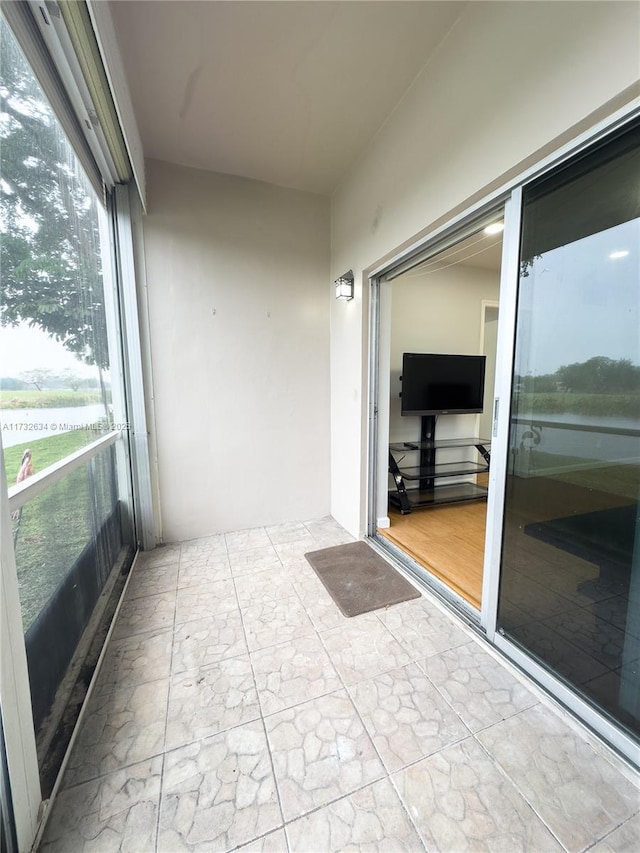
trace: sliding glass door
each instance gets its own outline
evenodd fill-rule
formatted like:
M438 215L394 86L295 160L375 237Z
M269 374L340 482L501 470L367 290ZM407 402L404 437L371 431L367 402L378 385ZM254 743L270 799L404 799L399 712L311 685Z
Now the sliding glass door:
M499 632L635 738L640 732L640 198L640 127L620 134L524 188L523 197L514 358L497 625Z

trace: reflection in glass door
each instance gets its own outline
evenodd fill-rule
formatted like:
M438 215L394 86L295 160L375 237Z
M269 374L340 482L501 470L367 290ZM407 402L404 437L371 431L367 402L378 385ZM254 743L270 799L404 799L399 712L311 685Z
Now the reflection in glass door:
M524 189L515 353L498 618L498 629L635 737L640 733L640 362L640 128L634 128Z

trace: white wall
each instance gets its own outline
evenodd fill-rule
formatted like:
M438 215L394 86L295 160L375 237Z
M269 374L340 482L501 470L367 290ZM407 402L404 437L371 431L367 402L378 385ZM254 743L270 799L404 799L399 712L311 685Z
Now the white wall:
M426 275L410 272L391 281L392 298L390 364L389 436L391 441L417 441L420 435L420 417L402 417L399 394L401 387L402 357L404 352L426 352L460 354L481 354L482 300L498 301L499 273L466 265L455 265ZM438 423L438 437L476 435L477 415L450 415Z
M366 373L368 298L365 271L436 221L563 134L617 97L616 107L636 96L627 91L640 77L639 4L622 2L523 2L489 3L470 3L417 80L333 196L331 278L351 267L357 275L356 297L349 305L334 304L331 310L332 425L332 514L353 533L361 534L366 526Z
M249 527L323 516L329 513L329 295L328 291L329 207L327 198L253 181L151 161L147 161L147 212L144 228L163 540L178 540Z

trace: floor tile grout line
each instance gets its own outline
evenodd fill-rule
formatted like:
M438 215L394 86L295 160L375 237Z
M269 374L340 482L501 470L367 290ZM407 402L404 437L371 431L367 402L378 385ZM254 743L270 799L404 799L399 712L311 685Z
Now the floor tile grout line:
M168 750L163 750L156 752L142 758L138 758L134 761L112 768L107 771L73 783L73 784L65 787L63 791L70 791L86 784L100 782L108 777L141 764L152 761L157 758L162 758Z
M127 600L130 601L136 600L158 594L159 595L165 594L174 591L177 587L177 583L179 572L179 558L175 565L176 575L175 584L173 590L170 585L167 589L157 589L152 592L148 592L141 595L137 595L131 594L130 586L127 590ZM174 566L171 562L160 566L144 567L142 571L154 571L158 569L167 569ZM132 580L133 581L137 575L133 575Z
M156 852L158 849L161 827L160 823L162 808L164 784L163 786L166 757L166 752L163 752L161 762L160 778L159 783L158 804L156 818L156 834L154 847Z
M285 827L284 820L281 824L248 840L243 841L233 847L225 849L224 853L234 853L244 847L249 845L253 845L255 842L260 841L266 838L270 835L279 831L284 831Z
M441 697L463 727L466 733L461 737L412 761L408 762L395 770L388 769L389 776L401 771L425 759L469 738L473 733L450 704L446 700L442 695ZM387 675L399 669L404 669L409 666L416 665L434 688L439 695L441 695L437 687L420 667L417 661L412 661L402 666L395 668L363 680L346 686L346 688L357 710L357 706L352 694L351 689L368 681L372 681L382 676ZM373 736L366 725L365 719L361 717L362 722L373 741ZM385 767L387 763L379 755Z
M430 851L426 841L417 824L414 820L410 810L399 789L394 778L395 772L394 774L390 774L389 779L396 794L405 812L419 839L422 844L425 851ZM400 769L398 773L402 772Z
M408 762L400 767L389 771L389 776L391 777L404 771L418 764L468 740L473 737L473 733L468 731L460 737L440 747L413 760Z
M400 669L412 664L416 664L421 670L443 699L452 709L467 729L467 725L463 720L447 698L442 692L437 684L430 679L423 666L424 661L428 659L423 657L414 657L413 652L398 639L391 629L381 623L391 634L396 641L402 646L404 651L409 655L410 659L407 663L398 666L394 665L388 669L374 674L370 676L366 676L356 681L347 683L339 673L329 651L323 641L323 646L336 673L339 675L342 682L347 689L351 688L360 683L392 672L396 669ZM292 639L274 643L267 646L263 646L243 652L222 657L218 660L211 663L185 669L179 672L172 671L170 676L186 676L187 673L197 669L209 670L225 660L231 660L248 655L253 655L260 652L290 644L299 639L312 636L311 632ZM333 628L325 629L319 629L313 624L313 620L309 617L314 628L314 632L322 639L321 635L325 634L329 631L337 630L345 627L344 625ZM503 719L508 719L521 711L526 709L520 709L507 716L488 724L477 731L482 731L501 721ZM196 619L178 623L175 628L187 625L192 621L201 621L201 619ZM428 657L436 657L456 647L451 647ZM306 613L308 614L305 603L299 593L296 593ZM222 612L225 614L235 612L232 610L226 610ZM160 633L162 630L171 631L171 627L164 629L157 629ZM286 707L296 707L308 699L302 702ZM538 699L528 707L539 704ZM270 712L264 716L270 716L274 713L279 712ZM163 679L151 679L148 683ZM328 691L323 695L327 695L336 691ZM241 612L243 608L235 608ZM138 634L130 636L142 636ZM375 615L375 611L370 614ZM130 639L128 637L122 639Z
M240 616L242 628L246 646L249 653L249 657L254 687L258 703L258 709L260 713L260 719L269 757L270 764L274 787L276 794L278 806L283 825L285 820L278 780L276 775L275 768L271 746L269 739L264 716L262 710L253 662L251 658L246 630L242 611L240 611ZM234 579L234 590L236 588Z
M154 684L152 683L167 681L167 708L165 714L165 720L163 736L163 747L161 751L110 770L106 773L101 773L78 782L70 786L65 787L66 790L70 790L84 784L104 778L114 773L143 762L151 760L164 754L164 745L166 738L166 732L168 711L171 680L170 672L167 678L158 678L147 681L138 681L130 685L122 684L118 685L117 680L110 685L110 689L99 691L99 681L96 685L95 697L98 699L114 692L119 689L134 689L141 684ZM163 627L118 638L114 643L118 643L140 636L144 633L150 636L172 631L171 627ZM122 602L123 606L127 604L129 600L139 600L126 598ZM117 625L114 625L114 635L116 630ZM120 618L120 612L117 617Z
M255 672L248 648L248 643L235 582L236 579L231 575L230 579L233 584L234 592L236 599L236 608L240 616L245 644L247 651L239 655L232 656L215 661L208 665L200 666L193 669L199 673L204 669L211 669L218 666L224 660L232 660L240 657L244 657L248 658L251 668L253 684L253 688L256 694L258 715L251 720L247 720L235 726L229 726L203 738L196 739L188 743L167 749L163 752L163 777L164 775L164 763L166 755L170 752L178 750L195 743L197 743L222 734L252 722L261 721L266 744L269 753L270 761L274 782L274 786L278 799L278 803L282 823L268 832L254 838L247 839L232 849L237 849L245 844L249 844L279 829L284 829L284 820L274 768L260 703L255 676ZM158 824L157 839L159 838L160 826L159 828L160 812L159 806L158 815ZM161 783L160 796L162 802L163 785ZM190 670L187 670L176 675L182 675ZM174 637L175 635L175 624L174 626ZM189 624L187 622L179 624Z
M362 726L364 731L367 735L385 773L388 778L389 772L385 763L378 749L375 744L373 736L366 725L359 711L347 684L344 678L334 663L330 653L320 634L318 634L321 642L339 678L343 685L343 689L347 696Z
M442 690L439 685L434 682L422 664L430 658L440 656L451 649L448 649L435 655L429 656L416 662L416 664L424 674L427 679L448 706L457 717L466 730L472 735L476 734L466 722L454 706L452 702ZM503 720L499 720L494 723L489 724L478 731L483 731ZM520 711L515 712L519 713Z
M321 804L314 806L310 809L288 820L284 819L284 829L297 822L305 819L311 815L316 813L326 808L351 797L370 787L390 778L387 773L365 784L359 786L353 790L339 795Z
M344 687L346 694L350 702L354 709L356 715L364 731L367 735L385 773L387 778L390 774L385 762L376 745L372 734L366 724L347 685L345 683Z
M461 643L457 643L450 645L445 649L438 651L431 655L427 655L421 654L417 657L408 644L397 636L392 629L387 626L382 619L378 616L379 622L390 632L394 639L410 657L412 662L420 665L420 662L452 650L460 648L465 645L469 644L473 640L466 640ZM424 634L425 639L441 634L441 632L433 632L430 634ZM373 611L374 615L378 615L378 611Z
M314 699L307 699L297 705L289 707L273 714L265 715L262 712L262 706L259 698L260 707L262 715L262 721L270 757L272 770L278 796L278 800L284 822L285 836L288 848L291 848L289 837L286 827L289 824L323 807L351 795L353 792L341 796L324 804L309 812L295 818L289 821L286 819L282 805L280 794L280 788L275 770L270 742L266 725L266 716L271 717L286 710L290 710L293 707L298 707L310 701L315 701L321 697L314 697ZM315 627L310 617L305 604L296 589L295 593L305 613L314 628L314 632L319 639L336 674L343 686L339 691L331 691L322 695L325 696L344 691L361 723L364 731L370 739L373 748L380 762L384 775L374 781L379 781L384 778L388 777L386 766L382 760L374 743L356 708L355 704L351 698L341 675L334 663L324 643L319 631ZM252 666L252 670L254 674L254 682L257 691L257 683L255 677L255 671L253 667L253 661L251 661ZM359 787L358 791L369 786L368 785ZM291 642L303 638L301 637L296 637ZM244 617L241 615L243 626L244 630ZM275 646L271 646L267 648L272 648ZM262 650L253 650L257 652Z
M633 815L622 821L604 835L593 841L580 851L580 853L587 853L591 850L598 844L606 841L612 834L616 832L632 820L640 815L640 811L636 811Z
M209 740L243 727L251 723L259 722L262 718L258 707L258 712L256 716L242 722L227 726L217 731L205 735L201 737L197 737L192 740L169 747L165 748L163 754L166 755Z
M335 673L342 684L343 682L342 678L335 665L323 642L319 632L309 614L305 603L302 598L296 590L295 595L298 599L300 604L303 609L313 628L313 632L320 642ZM310 633L286 641L250 651L250 655L280 646L289 645L301 639L312 636ZM277 711L266 714L262 711L262 703L260 700L260 695L258 690L258 697L263 718L270 717L276 714L294 707L297 707L311 700L305 699L300 702ZM321 695L324 696L331 695L337 691L327 691ZM254 675L254 680L257 688L257 682L255 679L255 669L253 669ZM322 698L319 696L314 698Z
M357 685L376 678L382 675L387 675L395 669L402 669L405 667L394 667L394 668L354 683L348 684L342 680L342 677L338 674L343 686L335 690L331 690L324 693L311 699L305 699L292 705L289 705L285 708L265 714L260 710L259 714L250 720L246 720L242 723L227 726L201 738L197 738L171 747L165 745L162 751L154 753L147 757L125 764L120 767L79 782L72 786L73 787L100 779L119 771L135 765L167 754L202 741L207 740L241 727L251 722L256 722L262 718L272 717L276 715L301 706L310 702L340 693L346 692L353 705L360 720L371 740L374 740L356 705L352 697L351 689ZM414 765L449 747L468 739L499 724L505 720L499 720L476 732L470 731L463 720L462 722L468 732L462 737L440 748L421 756L413 761L408 762L401 767L399 767L394 770L389 770L376 748L376 752L389 776ZM197 667L192 670L187 670L177 674L182 676L191 671L200 671L209 667L216 667L220 660L212 664L208 664L204 667ZM241 657L248 657L250 656L246 653L229 658L224 658L224 660L234 660ZM255 682L255 671L252 666L252 674ZM406 664L403 666L408 666L411 664ZM155 679L161 681L165 679ZM528 709L522 709L523 711Z
M198 622L210 618L215 619L215 615L224 615L228 613L232 613L239 609L237 606L233 608L221 610L211 617L205 616L196 616L196 617L178 621L176 617L175 626L176 629L184 625L189 624L193 622Z
M401 644L402 649L410 656L410 660L403 664L395 664L390 667L372 675L367 675L355 681L347 683L333 661L331 653L327 647L322 636L330 631L339 630L350 627L349 625L345 625L323 631L317 631L323 641L323 645L333 663L334 667L343 681L345 688L370 680L389 673L408 665L412 663L417 663L417 660L412 657L410 652ZM399 642L394 635L393 639L397 642ZM359 614L362 615L370 615L368 614Z
M180 545L178 568L178 576L176 580L176 585L174 603L174 611L173 624L171 630L171 655L169 681L169 687L167 697L167 705L165 714L165 718L162 759L160 779L160 788L158 800L158 810L156 818L156 851L158 848L161 828L160 824L164 794L164 780L167 748L167 735L169 719L169 712L173 690L173 662L175 646L175 633L177 610L178 584L178 580L182 563L183 551L182 545Z
M393 632L392 628L388 628L380 618L377 611L372 611L372 615L377 616L379 621L410 656L411 659L409 663L399 666L395 666L389 669L358 681L347 683L339 672L340 677L350 697L353 701L352 689L358 684L371 680L390 673L397 669L401 669L414 663L421 671L438 694L456 717L468 734L463 738L458 739L455 743L481 732L501 722L505 719L509 719L527 709L523 708L515 711L510 715L487 725L476 731L472 730L439 687L429 676L422 664L430 657L436 657L461 646L452 646L425 658L414 658L411 652ZM324 648L331 659L330 653L323 641ZM471 639L461 645L467 645L473 643ZM540 702L536 701L527 708L533 707ZM369 734L369 730L361 717L362 722ZM436 753L441 750L435 750L432 754ZM417 762L411 762L409 765ZM423 756L420 760L427 756Z
M481 748L496 769L519 795L527 805L531 811L547 830L560 846L564 852L569 850L561 841L554 830L549 826L547 822L538 811L517 783L503 766L497 757L493 755L477 736L479 733L472 733L473 739ZM501 724L505 720L502 720L487 728L492 728ZM524 709L517 714L523 714L527 709ZM482 730L487 732L487 729Z
M334 690L328 690L318 695L312 697L308 697L300 701L290 705L288 705L276 711L264 712L260 698L260 692L258 688L258 698L262 716L266 719L289 710L297 708L309 702L313 701L333 695L344 690L344 686ZM336 671L336 675L339 676Z
M245 639L245 651L240 653L221 658L208 664L202 664L177 672L173 671L173 660L171 679L181 679L194 677L189 673L194 673L198 675L212 671L225 661L247 658L251 666L248 648L246 646L246 635L243 628L243 635ZM255 675L252 668L252 676L256 693L258 716L234 726L229 726L200 738L196 738L192 741L165 749L165 752L173 751L218 735L250 722L254 722L260 719L260 708L255 681ZM236 602L236 610L241 617L234 579L231 577L226 580L232 581ZM176 628L190 624L188 621L176 624ZM235 611L223 611L223 615ZM191 621L202 621L200 618ZM177 606L176 608L176 621L177 619ZM175 632L174 628L174 643L175 641Z
M287 825L301 819L326 806L344 799L361 790L386 778L389 778L390 774L376 747L370 734L351 696L348 686L336 668L330 655L323 642L319 631L315 628L315 633L319 638L322 645L325 650L333 668L341 682L343 686L339 691L329 691L313 699L317 699L340 692L345 692L351 703L358 718L359 718L364 730L367 734L372 743L374 750L380 761L383 773L379 778L350 792L333 799L326 803L310 811L298 816L290 821L285 820L281 802L278 783L273 764L273 758L266 728L265 717L273 715L281 712L279 710L270 714L264 714L257 689L257 685L255 675L255 671L251 657L254 652L262 651L262 649L256 649L248 653L251 664L254 683L258 696L260 716L255 718L253 722L262 718L263 728L269 751L272 770L276 789L278 796L278 801L283 820L283 823L281 828L285 830L285 835L288 846L290 843L286 829ZM288 643L292 643L299 639L305 639L302 637L297 637L292 640L274 644L274 646L263 647L266 648L273 648L279 645L285 645ZM234 728L239 728L242 724L238 726L230 726L210 736L214 737L219 734L229 731ZM281 710L289 710L290 708L297 707L311 700L307 699ZM300 600L300 602L308 616L308 613L306 606L300 595L296 591L296 595ZM244 618L242 614L242 608L239 608L246 642L246 632L244 624ZM183 747L181 746L169 749L165 749L163 756L175 749L179 749ZM220 662L218 661L208 665L212 667L216 666ZM233 657L241 657L245 654L233 656L225 659L233 659ZM243 844L250 843L255 839L251 839L243 842ZM197 739L191 743L195 743L202 739ZM275 827L272 831L275 831L281 827ZM235 588L235 578L233 578L234 582L234 590ZM236 598L237 596L237 588L236 590ZM257 838L264 837L263 835ZM304 636L311 636L309 634ZM197 669L200 670L202 666Z

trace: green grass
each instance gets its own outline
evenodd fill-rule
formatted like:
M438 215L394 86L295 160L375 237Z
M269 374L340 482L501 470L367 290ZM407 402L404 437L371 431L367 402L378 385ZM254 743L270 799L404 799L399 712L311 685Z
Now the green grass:
M26 631L49 600L64 577L93 537L88 467L83 466L24 506L19 519L13 521L13 532L23 626Z
M575 414L591 416L603 415L635 418L640 417L640 394L595 394L560 392L542 392L536 393L522 392L517 395L519 412L529 411L537 415L546 414Z
M30 626L85 547L93 538L95 529L112 509L112 498L108 482L109 474L105 463L109 450L98 456L94 462L92 476L87 463L22 507L19 519L13 519L13 533L24 631ZM15 482L24 449L31 448L34 473L39 472L90 443L99 436L93 431L71 431L4 449L4 455L9 487Z
M37 439L4 449L4 456L7 479L9 487L15 483L24 450L28 449L32 450L32 465L35 473L39 472L90 443L100 437L96 431L75 430L53 436Z
M100 403L101 395L99 391L75 391L71 390L41 391L35 390L13 390L0 392L0 409L47 408L77 407Z

